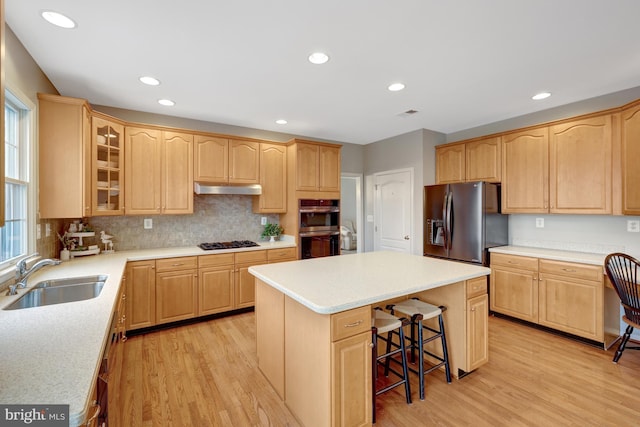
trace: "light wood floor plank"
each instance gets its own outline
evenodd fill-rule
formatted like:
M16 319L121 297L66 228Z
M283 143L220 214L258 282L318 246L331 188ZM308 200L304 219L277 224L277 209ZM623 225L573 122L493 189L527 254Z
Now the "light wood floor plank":
M412 375L413 404L407 406L401 387L378 397L377 427L423 426L525 427L552 426L640 426L640 351L626 351L617 365L612 363L613 350L606 351L500 318L490 317L489 322L490 362L466 377L447 384L442 373L436 372L428 375L425 401L418 400L416 378ZM123 426L300 426L256 367L254 313L245 313L233 316L132 337L126 342L119 399Z

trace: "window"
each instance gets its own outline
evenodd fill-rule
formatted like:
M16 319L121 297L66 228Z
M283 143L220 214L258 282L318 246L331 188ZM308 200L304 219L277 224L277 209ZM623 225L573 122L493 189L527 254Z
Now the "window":
M5 267L16 262L20 258L28 254L30 247L30 226L33 209L28 209L28 203L30 192L30 184L32 180L30 171L31 122L31 109L9 90L7 90L5 104L5 225L0 230L0 267Z

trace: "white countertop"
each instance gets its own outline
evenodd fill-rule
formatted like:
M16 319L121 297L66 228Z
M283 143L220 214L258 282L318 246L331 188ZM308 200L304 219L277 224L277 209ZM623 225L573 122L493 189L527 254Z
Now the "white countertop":
M76 426L85 418L86 410L90 408L90 394L97 375L104 346L109 337L112 314L127 261L248 251L294 247L294 241L278 241L274 243L262 243L257 247L228 250L204 251L197 246L116 252L112 254L76 258L57 266L48 266L33 274L28 281L27 289L21 289L16 296L6 296L4 290L0 294L0 307L5 307L26 293L28 289L40 281L57 278L104 274L109 276L99 296L89 300L17 310L0 310L0 404L70 404L70 426Z
M249 267L249 272L258 278L314 311L321 314L330 314L449 284L490 274L490 269L477 265L388 251L381 251L295 261Z
M552 249L518 246L502 246L489 249L490 252L495 253L542 258L554 260L579 263L603 266L606 254L602 254L560 250Z

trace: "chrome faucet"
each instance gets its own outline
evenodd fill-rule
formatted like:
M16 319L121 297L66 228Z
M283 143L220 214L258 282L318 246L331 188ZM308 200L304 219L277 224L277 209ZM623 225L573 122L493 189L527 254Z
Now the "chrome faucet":
M38 255L37 253L23 259L17 263L16 268L16 282L14 285L10 285L8 290L7 295L13 295L17 294L17 288L25 288L27 283L27 279L34 273L43 267L49 265L58 265L62 262L60 260L50 259L42 259L35 263L31 268L27 269L26 264L27 260L33 257Z

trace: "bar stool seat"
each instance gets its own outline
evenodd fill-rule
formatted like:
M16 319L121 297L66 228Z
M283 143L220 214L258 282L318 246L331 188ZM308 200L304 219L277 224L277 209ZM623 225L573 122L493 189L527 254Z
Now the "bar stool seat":
M373 389L372 398L373 423L376 423L376 397L381 394L403 384L405 387L405 393L407 404L411 404L411 395L403 327L409 324L408 319L401 319L381 310L380 308L373 309L372 328L372 340L373 344L372 353L372 385ZM378 390L376 386L377 372L378 365L384 365L384 377L388 377L390 371L396 376L401 379ZM386 342L386 350L384 354L378 355L378 339L382 340ZM402 366L402 372L398 372L389 365L392 361ZM398 345L393 340L393 334L399 335ZM391 356L401 353L401 362Z
M443 318L443 313L447 308L443 306L438 306L413 298L394 305L387 306L393 315L397 312L411 317L411 336L407 339L410 343L409 347L411 352L411 362L415 364L415 350L418 349L418 370L411 368L408 369L419 375L420 400L424 400L425 389L424 382L425 375L444 366L447 383L451 383L451 377L447 344ZM440 339L442 347L442 357L428 350L424 344ZM424 367L424 356L425 354L439 362L425 370ZM432 319L438 317L439 330L433 328L425 324L424 320ZM423 332L425 329L430 336L424 337ZM416 338L416 328L418 336Z

